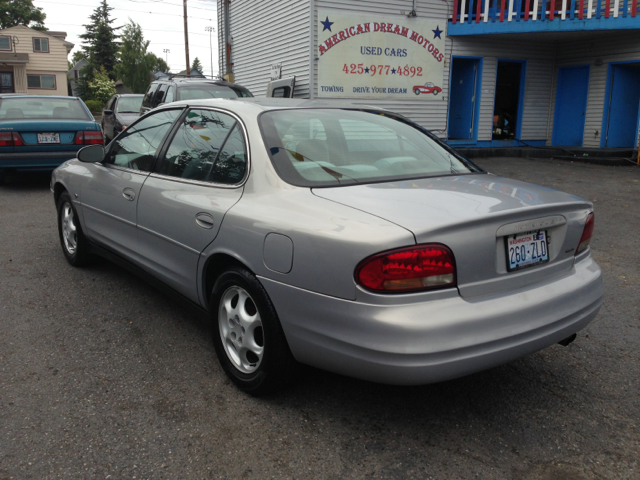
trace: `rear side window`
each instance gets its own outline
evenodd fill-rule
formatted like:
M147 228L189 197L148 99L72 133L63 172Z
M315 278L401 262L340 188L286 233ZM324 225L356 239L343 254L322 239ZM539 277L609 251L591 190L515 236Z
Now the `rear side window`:
M109 156L104 163L146 172L151 171L155 154L163 139L170 129L173 123L180 114L181 110L166 110L149 115L128 129L114 140Z
M187 179L229 184L234 184L240 182L244 176L246 168L246 151L241 129L234 118L228 115L218 112L206 110L192 110L188 114L172 141L164 157L158 166L157 172L164 175Z

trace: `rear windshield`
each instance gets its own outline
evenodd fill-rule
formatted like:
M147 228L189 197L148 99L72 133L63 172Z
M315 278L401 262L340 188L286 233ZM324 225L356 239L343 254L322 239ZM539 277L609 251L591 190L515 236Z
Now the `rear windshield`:
M227 98L250 97L254 96L248 91L249 90L211 84L199 84L201 85L187 86L181 86L178 90L179 100L206 99L211 98Z
M56 119L63 120L67 119L78 120L89 120L90 118L88 114L81 104L79 100L72 98L67 99L63 98L50 98L38 96L33 96L28 98L5 98L0 101L0 120L42 119Z
M274 166L283 180L295 185L308 187L331 186L399 180L403 179L472 173L480 171L477 167L450 149L421 127L379 112L335 109L300 109L296 110L279 110L263 113L260 118L263 136Z
M138 97L120 97L117 103L116 109L117 113L139 113L142 104L143 94Z

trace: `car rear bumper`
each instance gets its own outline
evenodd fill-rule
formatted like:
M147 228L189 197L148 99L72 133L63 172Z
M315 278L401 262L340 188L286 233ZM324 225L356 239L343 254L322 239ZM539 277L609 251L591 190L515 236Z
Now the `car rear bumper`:
M369 303L334 298L295 288L260 277L275 306L293 354L299 362L353 377L390 384L426 384L458 377L505 363L552 345L585 327L596 315L602 303L603 288L600 268L590 256L576 263L570 270L545 282L497 295L467 299L460 297L456 290L440 291L439 297L422 294L395 298L395 304Z
M4 169L25 170L51 169L55 168L68 160L76 157L77 149L75 150L48 152L31 152L7 153L0 155L0 170Z

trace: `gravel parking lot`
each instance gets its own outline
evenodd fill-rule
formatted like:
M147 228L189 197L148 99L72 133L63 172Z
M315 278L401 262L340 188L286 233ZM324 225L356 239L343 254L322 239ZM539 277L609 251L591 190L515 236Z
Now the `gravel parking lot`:
M216 361L207 323L121 268L102 260L86 270L68 266L59 247L52 196L48 189L48 175L19 175L0 188L0 479L16 479L341 478L528 479L640 479L640 168L599 166L546 160L502 158L478 160L487 171L574 193L595 203L596 227L591 251L605 273L605 303L597 319L569 347L555 346L505 366L449 382L419 387L394 387L363 382L308 368L298 383L280 395L256 399L243 394L229 382Z

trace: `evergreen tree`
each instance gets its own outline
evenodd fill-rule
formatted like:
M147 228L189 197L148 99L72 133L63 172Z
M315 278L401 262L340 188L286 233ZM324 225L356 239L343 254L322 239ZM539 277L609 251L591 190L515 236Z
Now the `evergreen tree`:
M34 6L32 0L0 0L0 30L19 25L24 25L39 30L48 30L44 25L46 15L41 9Z
M113 27L111 24L115 21L110 14L113 8L109 7L106 0L102 0L102 2L94 11L90 17L91 23L84 25L86 32L79 37L83 40L82 50L89 61L90 68L86 69L89 76L88 81L93 80L93 72L104 66L111 79L115 81L115 73L114 68L117 61L117 55L119 48L118 36L116 32L120 27Z
M191 68L191 69L195 69L199 71L201 74L203 71L203 66L197 56L193 61Z
M149 85L151 74L158 70L167 71L168 67L165 61L147 50L150 42L145 39L140 25L131 20L125 26L121 37L122 41L119 53L119 62L116 68L117 77L130 89L135 93L144 93Z

